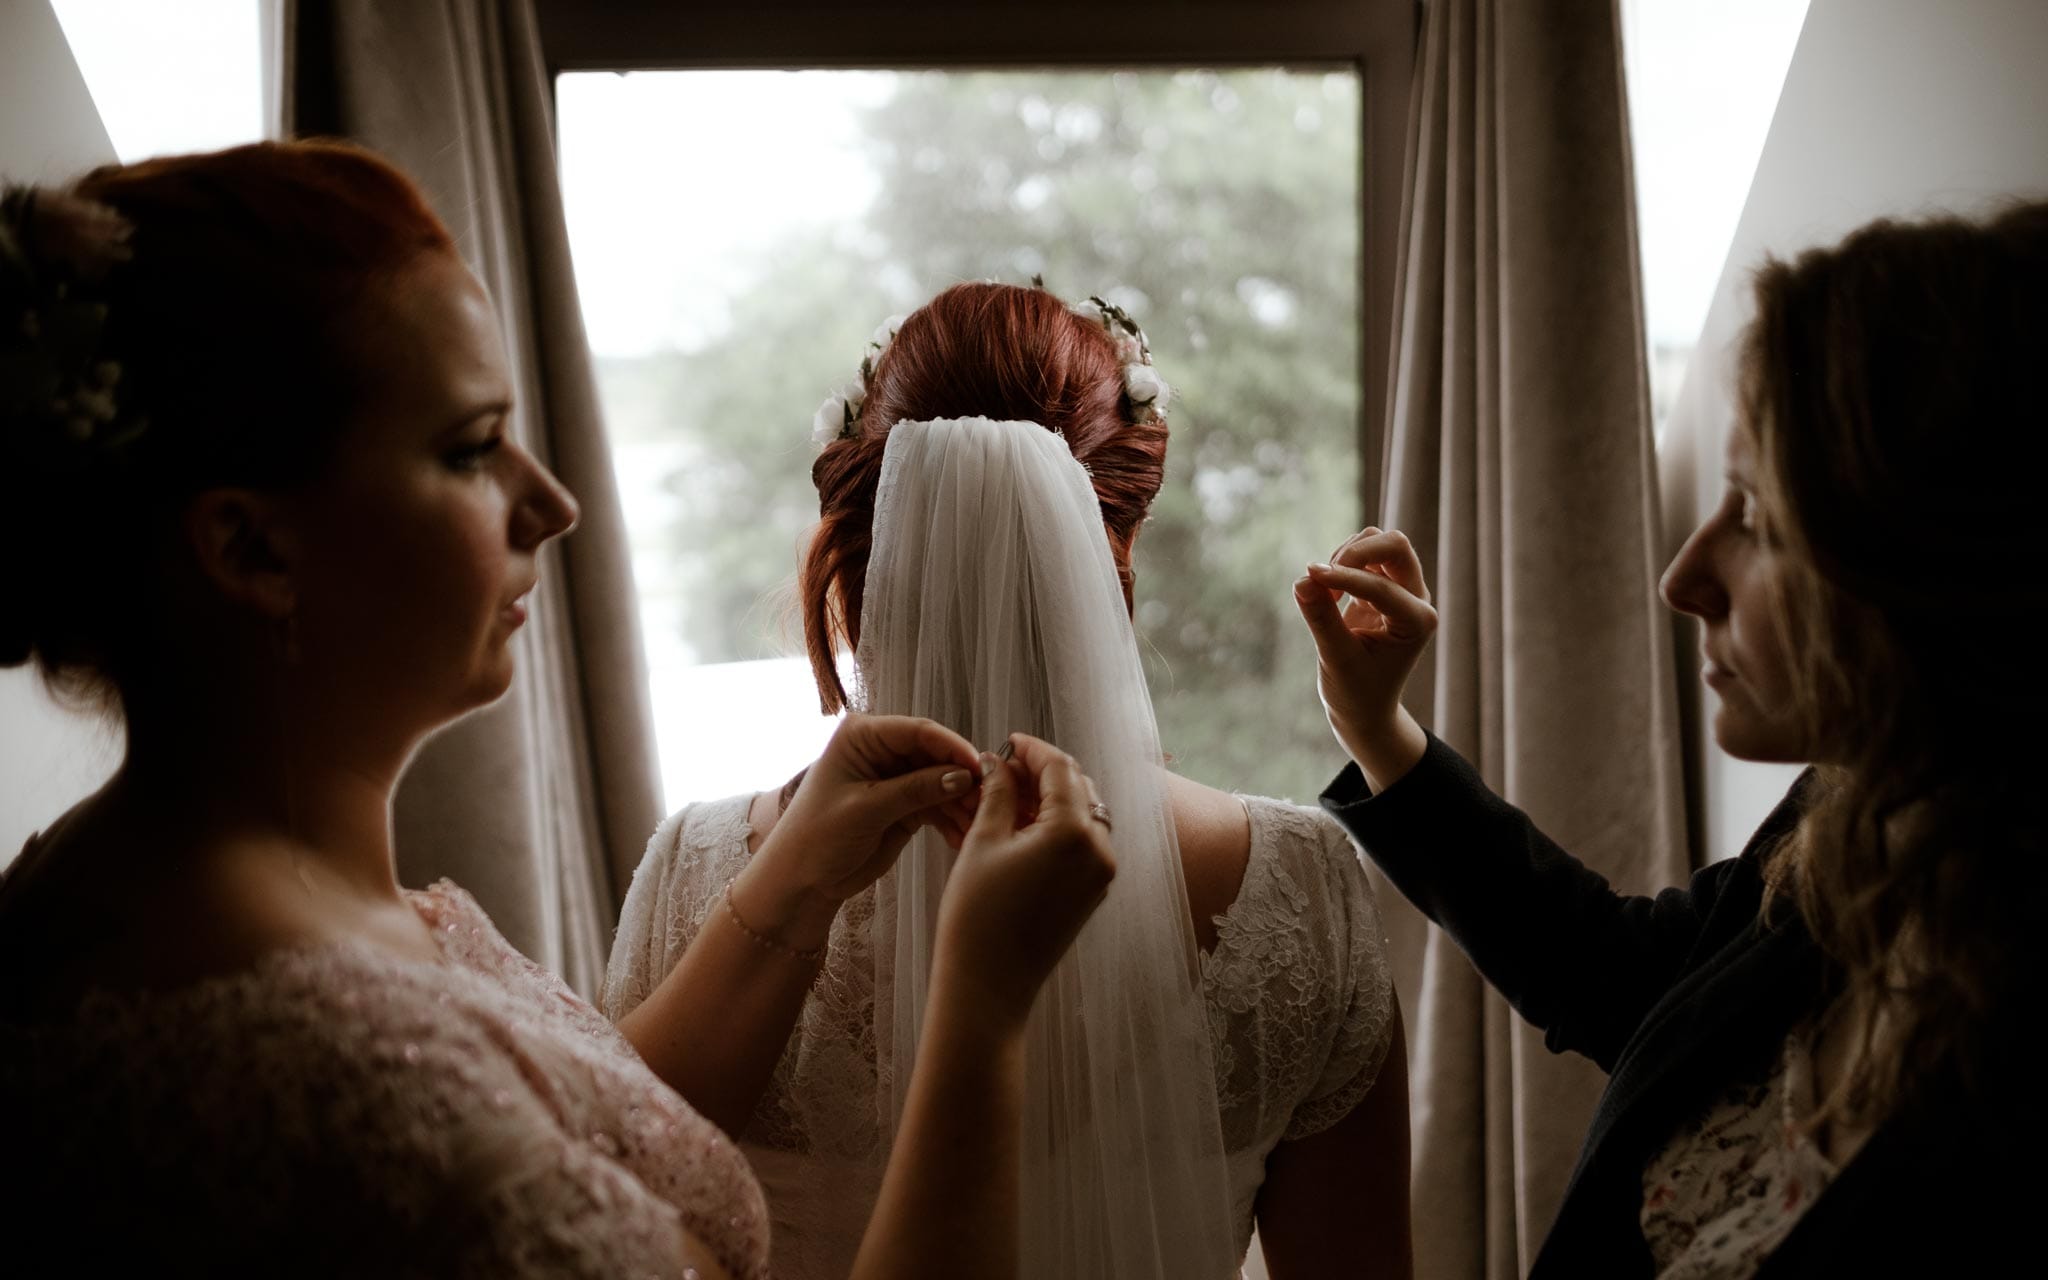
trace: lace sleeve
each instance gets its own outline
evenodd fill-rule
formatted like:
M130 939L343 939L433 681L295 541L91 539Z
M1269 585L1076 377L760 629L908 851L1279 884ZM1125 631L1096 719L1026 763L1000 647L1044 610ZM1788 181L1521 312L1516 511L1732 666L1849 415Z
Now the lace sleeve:
M1335 821L1324 816L1319 823L1323 837L1319 864L1332 906L1330 959L1340 997L1337 1005L1338 1021L1322 1071L1291 1116L1283 1135L1286 1140L1300 1139L1328 1129L1349 1114L1375 1083L1391 1040L1393 990L1384 934L1375 898L1356 849Z
M40 1223L68 1222L67 1237L125 1257L143 1240L156 1258L179 1257L208 1274L504 1278L681 1276L690 1241L743 1280L765 1276L765 1228L756 1188L732 1146L620 1047L573 1028L566 988L520 989L471 967L397 960L353 943L281 954L254 970L162 997L94 996L75 1022L38 1033L38 1070L20 1085L43 1119L26 1136L42 1160L44 1189L17 1205Z
M668 969L662 953L665 931L659 923L668 916L678 835L689 813L687 808L665 819L653 833L623 904L599 1003L605 1016L615 1023L642 1003Z
M330 1171L334 1225L359 1224L352 1234L371 1254L362 1273L525 1278L681 1275L687 1235L713 1240L714 1187L697 1176L687 1149L678 1150L676 1180L698 1185L671 1201L629 1166L633 1144L664 1141L658 1133L588 1131L561 1094L582 1066L572 1051L549 1063L534 1057L535 1042L509 1055L486 1027L443 1023L409 1040L373 1041L373 1052L335 1055L331 1072L309 1072L301 1162ZM736 1276L748 1274L746 1261L738 1256L721 1259ZM349 1101L343 1108L320 1104L327 1097ZM697 1222L677 1202L707 1217Z
M751 796L738 796L714 802L689 805L662 822L653 835L624 902L599 1007L615 1023L643 1002L679 961L726 881L739 871L746 858L745 834Z
M417 1267L417 1274L508 1278L664 1276L680 1275L687 1237L677 1209L653 1195L622 1165L585 1147L567 1144L551 1149L472 1152L488 1162L510 1159L494 1179L475 1184L457 1181L458 1198L442 1198L443 1213L426 1225L428 1239L448 1242L445 1249L424 1249L416 1257L442 1256L439 1263ZM427 1149L416 1154L430 1159L436 1153ZM392 1260L410 1266L415 1257Z
M366 1223L418 1224L419 1233L388 1231L405 1248L391 1274L423 1258L418 1274L516 1278L682 1276L687 1245L709 1253L736 1278L763 1275L743 1224L752 1220L757 1192L730 1144L650 1074L591 1010L488 932L457 955L474 967L436 972L402 968L381 984L324 980L312 996L339 1005L323 1032L338 1042L322 1068L299 1067L308 1082L285 1095L302 1117L307 1162L326 1160L337 1176L339 1200L356 1202ZM470 915L436 916L459 934Z

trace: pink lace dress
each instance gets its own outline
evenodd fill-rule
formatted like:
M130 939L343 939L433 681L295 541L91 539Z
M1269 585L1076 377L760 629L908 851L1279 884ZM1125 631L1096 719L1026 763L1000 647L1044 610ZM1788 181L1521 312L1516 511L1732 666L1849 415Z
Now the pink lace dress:
M692 1277L682 1257L684 1231L741 1280L767 1276L768 1224L762 1193L738 1149L649 1071L605 1018L505 942L469 894L446 881L408 897L439 940L439 964L404 959L368 944L342 943L277 952L245 972L154 995L91 995L62 1024L0 1026L0 1094L6 1113L0 1201L9 1216L6 1271L18 1275L123 1273L287 1276Z

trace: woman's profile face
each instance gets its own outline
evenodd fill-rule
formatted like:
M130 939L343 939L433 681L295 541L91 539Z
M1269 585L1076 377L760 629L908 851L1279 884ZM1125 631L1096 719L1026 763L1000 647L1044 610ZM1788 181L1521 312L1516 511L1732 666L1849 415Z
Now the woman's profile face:
M513 390L495 318L482 288L453 255L434 254L402 274L364 305L365 363L374 382L328 473L302 501L303 560L296 622L305 663L334 682L335 692L430 726L499 697L513 678L510 639L525 619L525 597L537 581L537 553L544 542L570 529L579 513L570 493L506 432Z
M1773 543L1757 505L1755 444L1751 430L1738 426L1730 435L1727 456L1727 488L1720 506L1692 533L1663 576L1659 591L1669 607L1701 619L1703 680L1719 699L1712 726L1718 745L1736 757L1755 761L1804 762L1811 751L1793 713L1792 660L1773 603L1786 570L1785 551Z

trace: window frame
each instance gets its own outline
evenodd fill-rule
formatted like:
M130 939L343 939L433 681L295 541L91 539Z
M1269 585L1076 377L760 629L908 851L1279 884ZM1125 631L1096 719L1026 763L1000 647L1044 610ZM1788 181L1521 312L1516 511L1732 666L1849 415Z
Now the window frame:
M1360 212L1359 510L1367 522L1376 511L1381 480L1409 105L1421 0L1128 0L1111 5L1045 0L885 0L857 5L809 0L602 0L535 0L544 61L551 85L562 72L730 69L1064 69L1103 66L1173 65L1346 67L1360 75Z

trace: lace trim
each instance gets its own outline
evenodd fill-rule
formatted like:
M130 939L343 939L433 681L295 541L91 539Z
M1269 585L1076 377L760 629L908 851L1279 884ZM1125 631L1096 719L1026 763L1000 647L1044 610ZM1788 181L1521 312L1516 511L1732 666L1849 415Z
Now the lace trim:
M1275 1106L1291 1102L1280 1138L1293 1140L1322 1131L1348 1115L1374 1083L1391 1037L1392 983L1377 911L1348 837L1322 812L1256 797L1247 801L1252 817L1252 854L1238 898L1216 919L1218 944L1202 961L1227 1139L1242 1146L1248 1130L1267 1130ZM1342 946L1336 954L1323 954L1333 939Z
M1232 1150L1258 1149L1325 1130L1348 1114L1375 1082L1391 1038L1392 984L1378 913L1356 852L1340 828L1321 811L1261 798L1247 798L1252 844L1244 878L1233 904L1216 918L1217 944L1200 959L1227 1141ZM872 889L850 901L829 935L824 969L744 1136L747 1143L772 1150L856 1160L880 1157L871 929L874 900ZM716 904L717 889L745 864L752 796L691 805L667 822L638 873L620 944L637 928L662 937L645 962L624 967L616 955L605 1010L616 1019L638 1003L681 954Z

